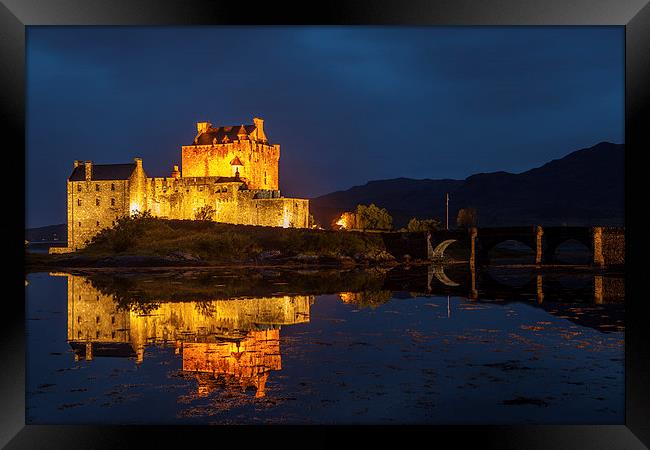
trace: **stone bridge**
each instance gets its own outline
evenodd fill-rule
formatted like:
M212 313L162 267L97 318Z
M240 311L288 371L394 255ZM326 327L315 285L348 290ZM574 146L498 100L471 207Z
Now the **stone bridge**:
M384 233L384 241L389 252L399 259L407 255L414 259L440 260L444 258L447 248L457 243L470 248L470 265L479 264L488 264L490 251L498 245L506 241L516 241L532 249L535 254L535 264L556 263L556 250L562 244L568 241L576 241L582 243L589 251L592 264L599 266L614 265L622 265L625 261L625 239L624 228L618 227L559 227L526 226L528 227L519 227L471 228L467 230L439 230L428 233Z

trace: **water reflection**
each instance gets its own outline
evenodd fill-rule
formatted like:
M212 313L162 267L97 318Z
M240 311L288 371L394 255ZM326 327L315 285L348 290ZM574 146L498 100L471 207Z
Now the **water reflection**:
M624 282L622 276L610 273L544 273L500 269L473 271L464 266L413 266L381 269L317 270L235 269L108 271L50 274L57 277L35 277L28 287L28 362L34 369L28 384L29 416L39 421L83 422L90 413L105 423L214 422L218 423L268 421L335 423L381 422L428 423L498 420L503 423L520 421L555 422L568 403L577 411L592 411L584 420L610 422L622 416ZM45 293L64 277L68 296ZM562 419L573 424L576 416L568 413ZM151 404L165 405L152 414ZM529 406L526 415L513 410ZM454 395L467 396L460 404ZM44 313L59 304L49 317Z
M197 373L198 394L205 394L218 385L231 387L238 386L243 390L253 387L256 391L255 397L263 397L269 372L281 369L279 334L281 326L308 322L310 307L314 300L314 296L296 295L219 300L206 299L201 301L172 301L162 298L154 302L133 301L126 305L117 301L118 293L108 294L93 285L92 278L75 275L62 275L68 277L68 323L67 338L76 360L83 359L90 361L97 357L135 357L136 363L142 363L147 345L174 345L176 355L181 355L183 371Z

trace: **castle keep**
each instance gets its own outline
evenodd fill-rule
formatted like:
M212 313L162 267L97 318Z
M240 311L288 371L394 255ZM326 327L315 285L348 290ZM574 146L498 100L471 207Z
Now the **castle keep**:
M264 129L264 120L254 117L252 125L214 127L208 122L197 122L197 133L192 143L181 147L181 170L175 165L169 177L151 178L147 176L141 158L135 158L132 164L94 164L90 161L75 161L73 171L67 182L68 248L51 248L53 252L70 251L84 247L92 237L102 229L113 226L119 217L149 210L154 217L174 219L194 219L201 208L209 206L214 209L212 220L226 223L267 226L304 228L309 226L309 205L307 199L281 197L279 189L278 165L280 154L280 144L270 144Z

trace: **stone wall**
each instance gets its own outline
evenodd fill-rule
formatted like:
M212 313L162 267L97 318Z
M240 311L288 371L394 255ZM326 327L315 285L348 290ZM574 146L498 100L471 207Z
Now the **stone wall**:
M386 232L381 234L387 252L398 259L402 259L408 256L412 259L421 260L431 259L433 255L430 238L430 233L426 232L400 232L390 233Z
M279 191L241 189L242 182L215 183L219 177L158 178L147 178L143 170L136 170L129 180L68 182L68 247L61 250L52 249L50 253L63 253L83 247L102 229L112 227L118 218L136 211L149 210L154 217L173 219L194 219L197 211L207 205L214 207L213 221L236 224L304 228L309 227L309 199L282 198Z
M182 146L182 177L234 177L231 161L238 156L243 165L239 170L240 177L247 181L250 189L260 189L277 190L279 185L278 170L280 151L279 144L269 145L249 140L237 140L227 144Z
M107 181L67 181L68 235L68 248L73 249L82 248L100 229L112 227L120 216L129 214L130 202L130 180L111 180Z
M603 227L601 236L602 244L602 254L606 265L621 265L625 263L625 232L624 228L617 228Z
M309 200L280 197L279 191L241 190L242 182L216 183L218 177L184 177L182 178L147 178L145 185L145 206L154 216L172 219L194 219L197 211L204 206L212 206L215 211L213 221L237 224L303 228L309 226Z

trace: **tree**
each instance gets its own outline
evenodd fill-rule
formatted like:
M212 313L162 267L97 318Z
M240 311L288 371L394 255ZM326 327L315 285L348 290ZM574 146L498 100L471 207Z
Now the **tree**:
M373 203L368 206L362 205L357 205L356 220L357 218L357 226L364 230L390 230L392 227L392 218L386 209L378 207Z
M197 209L194 215L194 219L196 220L200 220L207 221L212 220L213 216L214 216L215 210L211 205L206 205L202 207Z
M459 210L457 218L457 226L461 228L468 228L476 226L478 221L476 208L463 208Z
M412 218L409 222L407 226L407 231L411 232L434 231L438 230L441 224L440 220L436 219L422 219Z

